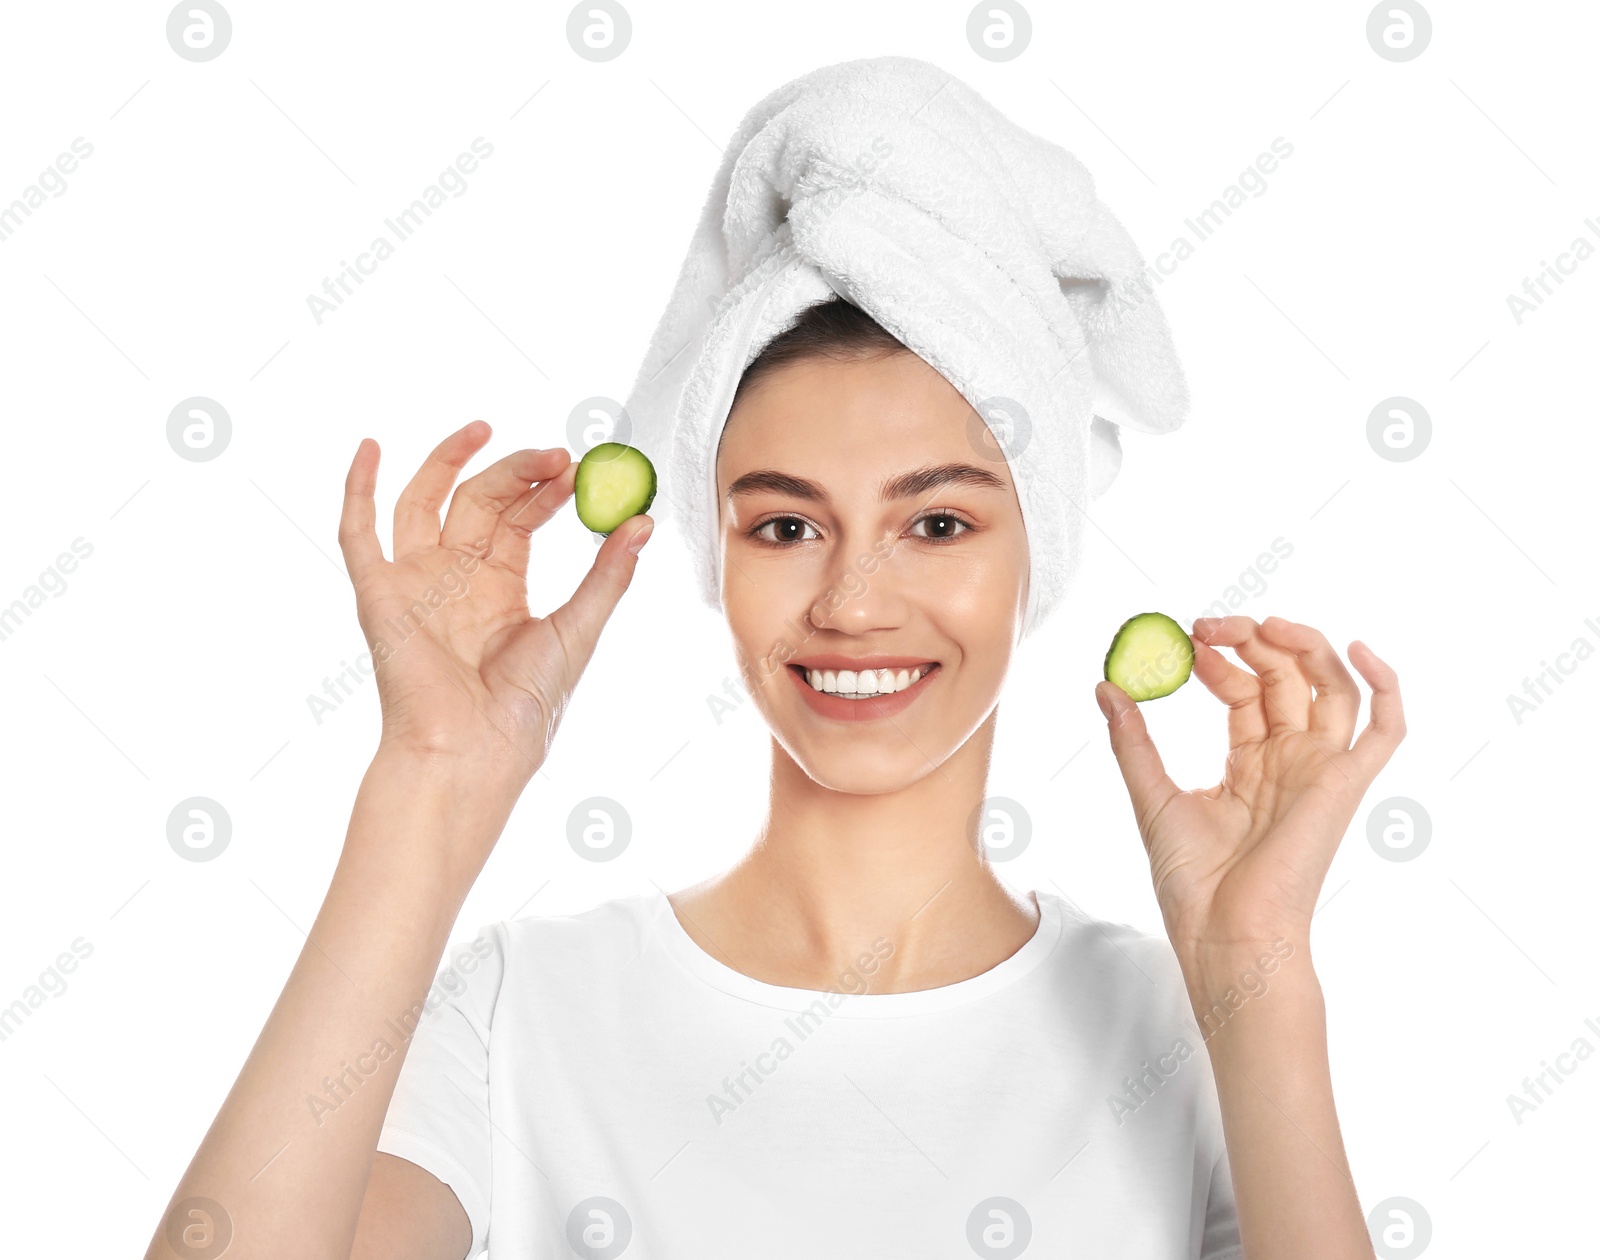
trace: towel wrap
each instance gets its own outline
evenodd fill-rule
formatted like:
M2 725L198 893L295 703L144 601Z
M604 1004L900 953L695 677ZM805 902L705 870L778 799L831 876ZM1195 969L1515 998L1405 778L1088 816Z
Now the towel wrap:
M1012 123L963 82L929 62L887 55L821 67L777 88L748 111L723 155L671 294L624 406L629 440L661 468L661 493L694 555L701 597L720 609L720 551L714 456L739 378L761 349L809 307L840 295L862 309L949 380L987 425L1012 474L1028 539L1031 581L1022 634L1036 630L1060 602L1080 565L1087 503L1108 489L1120 466L1119 426L1157 435L1179 427L1190 406L1185 378L1143 258L1124 228L1096 195L1091 175L1071 152Z

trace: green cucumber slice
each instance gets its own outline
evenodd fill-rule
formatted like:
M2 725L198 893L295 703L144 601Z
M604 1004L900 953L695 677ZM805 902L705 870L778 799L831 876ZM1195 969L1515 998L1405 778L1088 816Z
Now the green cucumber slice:
M646 511L654 499L657 488L656 472L650 460L639 449L620 443L606 441L590 449L580 460L575 477L574 499L579 520L592 531L607 535L631 517Z
M1158 698L1171 694L1187 681L1192 671L1194 652L1191 638L1174 619L1159 612L1147 612L1130 617L1117 631L1105 658L1104 676L1136 702Z

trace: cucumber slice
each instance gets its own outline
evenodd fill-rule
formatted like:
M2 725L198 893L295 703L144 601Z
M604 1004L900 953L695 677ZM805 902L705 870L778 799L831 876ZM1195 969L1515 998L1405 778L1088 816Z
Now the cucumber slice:
M1191 638L1174 619L1158 612L1147 612L1128 618L1117 631L1105 658L1104 677L1119 687L1135 702L1168 696L1187 681L1192 671L1194 652Z
M575 477L574 499L579 520L592 531L607 535L631 517L647 510L656 495L657 478L654 466L641 450L621 443L605 442L590 449L580 460Z

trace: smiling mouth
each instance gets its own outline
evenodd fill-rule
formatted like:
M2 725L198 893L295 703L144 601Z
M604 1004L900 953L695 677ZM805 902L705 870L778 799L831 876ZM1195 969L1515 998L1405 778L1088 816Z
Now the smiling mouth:
M795 665L788 665L808 686L820 693L848 700L860 700L881 698L907 689L939 668L937 661L913 668L868 670L857 671L809 669Z

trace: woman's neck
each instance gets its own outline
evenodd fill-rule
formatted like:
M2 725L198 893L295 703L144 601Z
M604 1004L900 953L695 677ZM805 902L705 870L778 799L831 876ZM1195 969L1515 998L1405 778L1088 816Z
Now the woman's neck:
M769 816L755 844L731 870L670 896L681 923L700 947L732 968L767 984L818 990L900 992L946 986L985 972L1020 949L1038 927L1038 910L1031 898L1014 895L998 881L978 841L974 815L984 795L994 714L958 753L901 791L877 794L845 793L817 784L774 740Z

